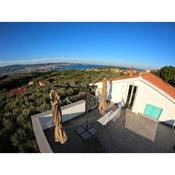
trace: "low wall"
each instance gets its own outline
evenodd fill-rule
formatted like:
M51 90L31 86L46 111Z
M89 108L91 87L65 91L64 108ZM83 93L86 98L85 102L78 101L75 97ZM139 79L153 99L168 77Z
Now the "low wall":
M46 111L48 112L45 112L34 115L31 116L33 128L34 133L41 153L51 153L53 152L50 146L44 133L44 130L54 126L54 124L52 120L52 116L51 111ZM85 113L85 102L86 101L83 100L61 107L63 116L62 115L63 122L65 122L77 117L84 113Z

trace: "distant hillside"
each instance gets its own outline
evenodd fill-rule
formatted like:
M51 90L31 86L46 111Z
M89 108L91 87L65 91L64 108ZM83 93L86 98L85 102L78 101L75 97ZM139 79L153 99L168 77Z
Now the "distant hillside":
M24 73L41 72L47 72L51 70L68 69L87 69L96 68L100 69L107 68L116 68L124 70L129 70L130 68L131 67L116 66L100 65L92 64L88 64L72 63L64 62L60 62L58 63L49 63L31 64L18 64L1 67L0 68L0 77L9 74L20 73ZM134 68L134 70L141 71L145 70L144 69Z
M20 64L12 65L1 67L0 68L0 74L4 74L18 72L25 72L25 71L29 72L40 71L38 70L43 71L47 71L51 69L52 68L56 67L60 67L60 68L64 66L78 65L82 65L81 64L73 63L61 62L59 63L49 63L33 64Z

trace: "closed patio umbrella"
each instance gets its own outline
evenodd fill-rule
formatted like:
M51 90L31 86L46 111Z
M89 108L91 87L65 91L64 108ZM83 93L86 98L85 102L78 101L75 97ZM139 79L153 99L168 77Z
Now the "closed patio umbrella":
M62 114L60 104L60 97L57 92L56 90L51 90L50 95L50 101L52 109L52 115L53 121L55 125L54 133L55 141L56 142L61 143L59 144L64 144L67 140L68 138L62 126Z
M100 98L99 107L98 108L100 112L104 112L106 110L107 104L106 99L107 101L107 80L108 79L104 78L102 84L102 93Z

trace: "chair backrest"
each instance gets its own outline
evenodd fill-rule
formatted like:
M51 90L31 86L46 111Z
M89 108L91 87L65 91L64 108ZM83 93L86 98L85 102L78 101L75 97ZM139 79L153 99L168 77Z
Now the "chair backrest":
M108 112L103 116L99 119L97 121L103 125L106 125L108 118L113 112L114 111L110 111Z
M118 108L114 111L112 111L112 110L107 113L101 118L98 120L97 121L103 125L105 125L115 117L116 118L120 117L121 109L123 108L120 107Z

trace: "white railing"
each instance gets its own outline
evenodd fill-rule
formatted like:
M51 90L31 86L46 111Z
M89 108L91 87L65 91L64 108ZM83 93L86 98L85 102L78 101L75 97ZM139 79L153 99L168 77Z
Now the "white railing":
M51 111L46 111L48 112L45 112L34 115L31 116L33 128L34 133L39 147L40 152L45 153L51 153L53 152L50 146L44 133L44 130L50 128L54 126L54 124L52 120L52 116ZM61 107L62 111L62 118L63 122L65 122L72 119L77 117L85 113L85 102L84 100L80 100L80 101L66 105Z

